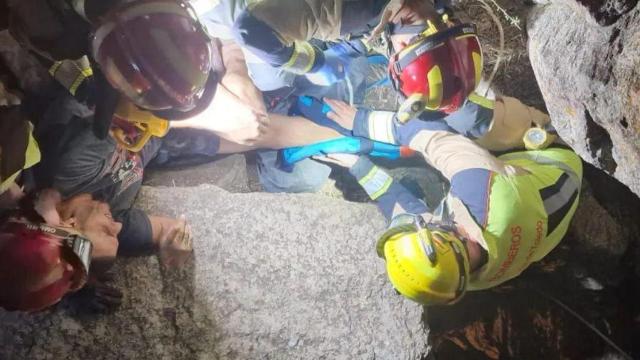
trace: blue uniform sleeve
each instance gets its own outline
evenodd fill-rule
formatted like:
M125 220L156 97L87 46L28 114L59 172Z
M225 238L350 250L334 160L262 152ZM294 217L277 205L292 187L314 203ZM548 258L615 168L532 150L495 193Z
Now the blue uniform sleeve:
M467 99L462 107L456 111L446 116L444 120L447 124L450 127L460 134L471 139L476 139L482 137L490 128L493 117L493 101L484 101L488 104L484 105Z
M422 130L442 130L457 133L473 140L482 137L490 128L493 118L493 101L478 96L474 96L484 101L474 101L467 99L461 108L450 114L446 114L441 112L425 111L416 119L409 121L406 125L396 124L397 141L401 144L408 144L415 135ZM418 120L427 124L421 124L415 122Z
M379 23L383 10L389 1L387 0L353 0L349 1L343 1L342 15L340 32L341 36L356 35L360 35L370 30Z
M487 224L488 208L488 204L490 192L491 182L493 172L489 170L485 169L474 168L461 171L457 173L452 177L450 191L453 195L462 201L469 211L475 220L477 224L484 228Z
M395 206L398 205L408 213L415 214L423 214L429 212L429 210L424 202L416 197L407 189L402 185L394 180L392 184L386 192L376 200L376 204L387 220L389 221L393 218Z
M383 171L379 169L367 158L363 156L348 170L357 179L360 184L375 202L382 214L390 221L393 217L395 208L399 206L406 212L416 214L422 214L428 212L429 210L425 203L419 199L403 186Z
M263 21L254 16L249 10L244 10L236 20L233 27L233 35L239 45L243 46L264 61L275 67L279 67L287 63L291 57L294 51L294 45L286 45L280 39L276 31Z
M404 124L394 121L394 132L397 143L404 145L409 145L416 134L417 134L421 131L445 131L455 133L456 131L449 126L444 120L437 120L425 121L418 119L413 119Z
M119 245L118 250L118 256L138 256L149 255L156 249L152 239L153 234L149 218L142 210L130 208L132 209L121 210L114 213L113 216L115 220L122 223L122 228L118 236Z

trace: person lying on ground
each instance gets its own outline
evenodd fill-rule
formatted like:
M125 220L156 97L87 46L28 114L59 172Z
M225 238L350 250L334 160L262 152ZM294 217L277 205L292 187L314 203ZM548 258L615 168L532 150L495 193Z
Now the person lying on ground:
M104 310L119 305L122 295L118 290L104 283L105 276L112 265L122 241L118 238L123 225L113 219L111 209L107 203L93 199L90 194L82 193L62 201L59 192L46 188L35 201L34 208L27 208L6 214L0 224L0 283L4 289L0 296L0 307L12 311L38 311L50 307L62 299L66 294L77 291L88 285L93 295L90 306L96 310ZM151 242L164 255L165 263L181 263L191 250L191 234L187 224L184 220L170 227L156 227ZM47 224L38 211L50 220Z

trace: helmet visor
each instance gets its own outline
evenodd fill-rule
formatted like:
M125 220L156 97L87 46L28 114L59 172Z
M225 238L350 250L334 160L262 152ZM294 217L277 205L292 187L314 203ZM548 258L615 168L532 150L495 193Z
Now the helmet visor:
M212 65L212 51L211 39L187 2L160 0L147 0L133 3L128 3L114 10L106 17L106 21L96 30L92 40L92 52L109 83L137 105L148 110L162 110L173 109L181 111L192 110L203 93Z

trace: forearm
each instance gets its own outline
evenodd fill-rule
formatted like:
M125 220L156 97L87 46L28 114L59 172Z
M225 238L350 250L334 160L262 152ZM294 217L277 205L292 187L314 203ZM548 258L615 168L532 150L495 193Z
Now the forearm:
M250 104L242 102L238 96L232 93L225 87L219 86L212 102L206 109L193 117L185 120L171 122L171 127L184 127L200 129L223 133L246 127L247 125L255 122L255 118L260 115L258 111L253 109ZM255 107L264 106L261 102Z
M225 139L221 137L219 140L219 145L218 154L232 154L245 152L256 149L256 146L245 145L241 144Z
M220 88L224 88L225 91L239 99L249 107L261 113L266 113L266 109L261 91L257 89L249 75L244 56L239 46L232 42L224 42L221 49L224 64L226 71L220 82Z
M278 149L306 145L340 137L339 133L332 129L318 125L309 120L302 117L294 117L275 114L269 114L268 124L265 133L256 143L256 147L265 148Z
M442 173L445 178L450 181L459 172L470 169L484 169L500 173L504 173L504 163L492 155L485 149L482 148L471 140L461 135L446 131L421 130L416 132L409 143L411 148L422 153L426 161L432 166Z

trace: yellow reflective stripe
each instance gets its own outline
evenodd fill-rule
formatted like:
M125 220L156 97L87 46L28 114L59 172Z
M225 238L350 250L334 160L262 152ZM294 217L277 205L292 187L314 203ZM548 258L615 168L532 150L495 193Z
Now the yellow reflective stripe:
M37 142L33 136L33 132L34 126L29 121L28 126L28 142L27 147L25 150L25 162L21 169L16 172L5 179L1 179L0 186L0 193L2 193L9 189L9 188L14 182L17 178L22 172L22 170L27 169L31 167L40 162L41 158L41 153Z
M426 107L430 109L438 109L441 104L443 96L443 83L442 74L439 66L435 65L427 74L427 79L429 86L429 95L428 95Z
M24 169L27 169L40 162L41 158L41 154L38 143L33 136L33 132L34 126L29 121L29 140L26 152Z
M89 61L86 56L74 61L70 60L65 60L57 62L49 69L49 73L73 95L74 95L79 87L86 78L92 76L93 74Z
M371 194L369 195L372 200L375 200L384 194L388 190L391 185L393 181L392 177L391 179L390 177L379 190L373 194Z
M419 35L422 35L426 37L434 34L438 32L438 28L435 26L431 20L427 20L427 28Z
M488 98L480 95L475 92L472 92L468 97L469 101L470 101L483 107L489 109L494 109L495 101Z
M315 61L315 51L312 45L307 42L294 42L294 50L291 58L281 67L291 72L298 74L304 74L309 72L313 66Z
M78 88L86 78L82 72L74 81L69 88L69 92L73 95L75 96L76 92Z
M472 58L474 65L475 77L475 79L476 87L481 81L483 64L482 53L472 52Z
M376 166L374 166L363 178L358 181L359 183L365 190L372 200L375 200L386 192L391 185L394 180L388 174Z
M83 76L88 77L93 76L93 72L91 68L86 68L88 69L80 69L82 75L85 75Z
M49 68L49 72L51 76L55 76L55 74L62 64L62 61L57 61L52 64L53 65Z

